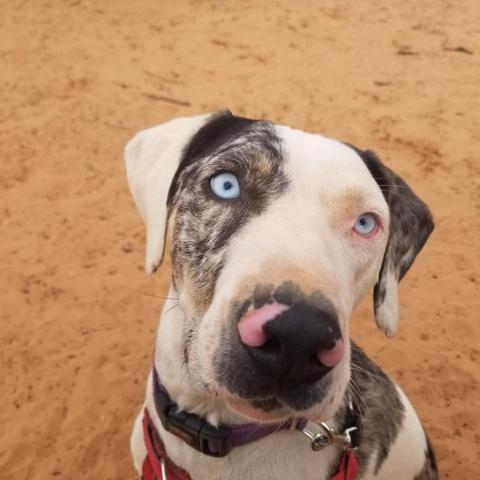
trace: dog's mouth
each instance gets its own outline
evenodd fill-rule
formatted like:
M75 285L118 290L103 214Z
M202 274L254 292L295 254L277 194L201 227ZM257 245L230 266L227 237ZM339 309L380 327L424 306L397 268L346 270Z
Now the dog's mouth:
M271 412L275 410L282 408L282 404L274 397L269 398L256 400L253 400L251 403L254 408L259 409L265 412Z
M227 403L230 409L235 413L243 417L257 421L263 421L282 420L292 416L292 412L286 407L279 402L276 398L272 397L272 398L257 400L231 399Z
M335 394L332 387L333 375L328 375L320 381L309 385L301 385L295 388L285 390L266 392L260 395L242 395L237 392L233 393L225 387L221 387L216 390L218 397L222 399L231 411L247 418L262 421L282 420L294 416L301 416L314 411L321 416L325 406L329 405L333 402Z

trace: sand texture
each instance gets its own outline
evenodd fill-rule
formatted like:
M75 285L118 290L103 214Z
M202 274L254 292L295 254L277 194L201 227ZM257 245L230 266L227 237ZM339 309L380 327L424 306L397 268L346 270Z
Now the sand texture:
M142 400L159 315L169 276L168 266L151 279L144 275L144 228L128 193L122 157L123 146L136 131L171 118L229 107L237 114L266 118L341 139L377 151L386 163L402 175L430 206L436 218L436 231L401 286L401 328L396 338L388 341L374 326L369 298L352 319L353 337L403 386L428 428L438 454L443 479L480 479L480 293L479 289L480 215L480 7L477 0L312 1L184 1L0 0L0 242L0 480L134 480L128 444L132 423Z

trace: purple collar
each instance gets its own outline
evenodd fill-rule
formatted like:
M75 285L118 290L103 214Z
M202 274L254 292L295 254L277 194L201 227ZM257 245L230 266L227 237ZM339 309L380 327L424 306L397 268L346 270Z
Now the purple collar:
M156 411L165 429L179 438L195 449L209 456L220 457L227 455L232 448L240 446L256 441L280 430L291 429L294 421L292 418L280 423L266 424L249 423L237 425L222 425L215 427L204 418L197 415L179 410L178 406L172 401L167 391L160 380L157 370L153 366L153 394ZM301 418L295 422L295 429L301 430L307 425L307 419Z

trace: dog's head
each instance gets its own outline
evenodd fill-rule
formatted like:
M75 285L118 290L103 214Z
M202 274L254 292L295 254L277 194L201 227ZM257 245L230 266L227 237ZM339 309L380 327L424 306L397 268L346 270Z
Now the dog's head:
M434 227L427 207L398 176L382 164L375 154L334 140L262 121L237 117L227 111L212 115L178 119L139 133L126 147L127 171L131 190L147 227L147 272L153 272L161 264L166 243L170 251L174 283L184 314L182 355L192 381L210 393L221 396L234 411L253 418L278 418L301 411L313 417L329 418L338 407L350 376L349 319L353 308L373 286L376 322L389 336L396 332L398 320L398 285Z

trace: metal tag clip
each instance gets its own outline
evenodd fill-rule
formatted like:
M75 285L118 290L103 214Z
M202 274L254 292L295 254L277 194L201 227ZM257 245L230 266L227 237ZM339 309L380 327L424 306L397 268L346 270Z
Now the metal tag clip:
M348 428L341 434L336 433L334 429L324 422L322 422L317 425L321 427L322 431L312 431L306 427L301 430L311 441L311 447L313 451L318 451L332 444L338 444L342 445L344 449L352 448L352 440L351 433L357 430L357 427Z
M166 463L164 458L161 458L160 461L161 470L162 478L161 480L168 480L166 468Z

